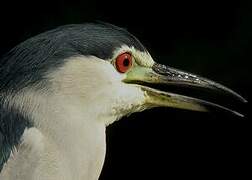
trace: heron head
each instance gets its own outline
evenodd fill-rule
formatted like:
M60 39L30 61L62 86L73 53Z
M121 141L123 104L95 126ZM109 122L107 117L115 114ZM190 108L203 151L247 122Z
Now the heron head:
M60 27L31 38L14 48L6 57L3 61L6 68L1 71L1 79L0 91L21 91L25 89L29 97L31 88L37 94L50 94L51 97L58 97L60 104L76 104L71 107L81 107L83 111L90 114L99 116L99 119L105 119L105 123L109 124L123 116L149 108L163 106L198 111L207 111L212 107L218 108L242 116L237 112L229 109L223 106L194 97L187 96L179 90L183 88L196 88L199 90L207 90L210 92L223 92L230 95L230 98L235 98L243 102L247 101L236 93L220 84L194 74L175 69L165 65L161 65L155 62L145 47L141 44L139 40L127 31L121 28L108 24L84 24L80 25L69 25ZM169 90L170 87L178 87L176 92ZM50 100L53 98L46 98Z
M185 72L165 65L157 64L153 59L146 49L139 49L134 46L123 44L113 50L110 58L104 59L94 56L81 56L70 58L60 71L55 72L52 77L57 79L58 83L60 79L62 90L67 94L73 96L85 103L88 102L94 111L99 113L103 118L109 116L113 118L105 122L107 125L124 116L136 112L155 107L169 107L197 111L208 111L211 109L216 108L241 116L241 114L235 111L216 103L194 97L187 96L180 92L181 88L191 91L195 89L210 92L221 92L239 101L246 102L246 100L230 89L218 83L191 73ZM177 87L175 91L169 90L170 87Z

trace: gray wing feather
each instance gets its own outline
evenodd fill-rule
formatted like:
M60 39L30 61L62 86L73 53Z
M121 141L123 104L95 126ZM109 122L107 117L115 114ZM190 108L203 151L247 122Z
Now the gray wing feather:
M0 99L0 172L8 159L14 147L19 144L20 140L25 129L31 127L31 125L29 122L27 117L26 117L16 109L12 108L8 108L4 107L2 102Z

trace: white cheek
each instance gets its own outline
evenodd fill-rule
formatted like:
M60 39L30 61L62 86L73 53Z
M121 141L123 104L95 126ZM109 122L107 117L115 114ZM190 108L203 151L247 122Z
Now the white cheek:
M120 119L121 117L132 113L135 112L141 111L144 103L145 98L144 93L140 88L135 86L123 83L120 83L120 84L110 87L108 90L104 91L104 96L99 99L100 103L106 104L106 108L100 110L102 117L110 116L114 116L116 120ZM109 124L113 122L108 122L105 124ZM104 98L105 95L107 97L110 97L108 98Z
M57 93L61 93L58 95L66 100L69 98L76 102L80 102L81 106L86 113L92 116L96 115L103 119L116 119L132 112L138 111L138 107L142 105L144 101L144 95L140 88L133 85L122 82L126 75L118 72L115 68L109 61L105 61L94 57L77 57L79 58L72 59L67 62L65 66L55 73L50 75L49 77L52 83L52 89Z

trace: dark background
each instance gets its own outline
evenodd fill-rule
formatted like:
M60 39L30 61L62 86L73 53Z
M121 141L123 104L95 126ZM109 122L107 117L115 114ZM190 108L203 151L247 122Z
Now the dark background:
M17 1L0 2L0 18L1 22L0 45L0 51L1 55L22 41L41 32L51 29L64 24L90 22L97 20L105 21L126 28L133 34L148 48L154 59L158 62L199 74L217 81L233 89L244 96L248 101L252 83L250 72L252 30L252 1L151 1L144 2L127 0L113 2L93 0L69 1L58 0L54 1L44 1L40 0L31 2ZM204 178L209 177L216 178L239 177L246 175L251 159L249 161L251 138L249 119L249 104L245 105L238 104L234 106L247 117L241 118L219 111L211 113L202 113L164 108L149 110L142 113L136 113L113 124L107 130L107 156L100 180L125 179L166 179L174 177L178 179L182 177L195 178ZM224 104L231 105L227 97Z

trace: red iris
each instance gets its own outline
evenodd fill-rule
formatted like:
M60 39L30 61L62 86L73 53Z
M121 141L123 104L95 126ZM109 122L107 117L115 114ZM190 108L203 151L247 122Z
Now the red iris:
M124 53L120 54L116 59L116 62L115 62L117 70L122 73L123 73L127 72L132 65L132 57L130 53Z

